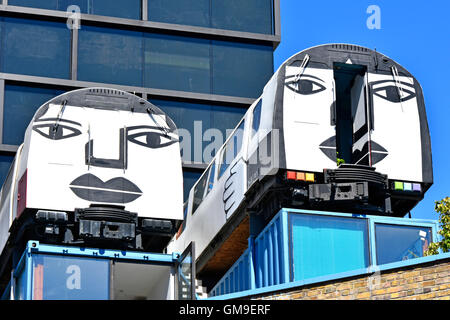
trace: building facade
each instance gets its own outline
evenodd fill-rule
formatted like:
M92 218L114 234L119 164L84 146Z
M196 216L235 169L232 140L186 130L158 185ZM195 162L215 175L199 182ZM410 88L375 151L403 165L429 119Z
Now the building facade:
M228 129L233 129L254 99L260 95L265 84L273 72L273 52L280 41L280 23L279 0L13 0L0 0L0 184L5 179L17 148L22 142L27 125L40 105L55 96L70 90L95 86L105 86L124 90L140 96L158 106L174 120L178 128L185 129L191 137L190 147L182 150L185 198L210 159L202 153L213 138L204 132L211 128L218 129L225 137Z

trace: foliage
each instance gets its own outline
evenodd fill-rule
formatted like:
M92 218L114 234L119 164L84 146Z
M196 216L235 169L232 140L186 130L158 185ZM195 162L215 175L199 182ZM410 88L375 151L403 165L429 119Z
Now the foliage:
M339 158L339 154L340 153L336 152L336 156L337 156L336 160L337 162L337 166L338 166L345 163L345 160L341 158Z
M435 210L439 215L439 221L441 229L437 232L443 237L441 241L430 244L429 248L425 253L426 256L431 255L438 254L440 248L443 253L450 252L450 197L446 197L440 201L435 201Z

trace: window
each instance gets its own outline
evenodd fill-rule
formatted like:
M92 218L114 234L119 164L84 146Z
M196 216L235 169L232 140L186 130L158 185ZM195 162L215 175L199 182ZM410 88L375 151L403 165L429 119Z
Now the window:
M252 137L255 135L258 130L260 125L261 115L261 110L262 100L260 99L256 105L253 111L252 124Z
M6 84L5 87L4 103L3 120L3 139L2 144L19 145L24 141L24 134L37 109L43 104L49 100L63 93L65 91L53 89L47 89L40 88Z
M208 179L210 170L210 169L211 168L207 169L198 182L194 187L193 202L192 214L195 212L201 203L205 194L205 190L207 186Z
M234 131L232 136L227 142L223 149L221 158L218 178L220 178L227 169L231 163L236 157L240 150L241 150L244 130L245 121L243 120L240 124L238 128Z
M269 34L273 34L272 27L272 4L273 0L212 0L211 3L212 20L211 25L213 28L226 29L248 32Z
M7 176L12 163L14 159L14 156L2 155L0 155L0 183L2 186Z
M210 0L150 0L148 3L148 19L152 21L188 25L204 27L210 27Z
M143 38L143 34L139 32L124 30L104 28L83 25L79 32L78 57L78 79L80 80L127 85L136 86L142 86Z
M226 106L215 106L166 100L160 100L152 99L150 102L161 108L174 122L179 130L181 142L180 142L182 157L183 161L209 162L210 159L203 158L203 153L209 145L218 145L220 147L224 142L227 136L226 134L234 128L242 118L246 112L245 108ZM218 144L214 140L202 139L206 130L211 128L219 129L222 134L222 139ZM205 154L205 157L211 157L211 159L215 156L217 150L211 148L211 154ZM194 157L194 151L196 152L197 158ZM183 140L188 139L188 141Z
M248 97L257 97L261 95L264 86L273 74L273 50L271 46L267 46L251 44L225 42L223 41L213 41L212 44L212 86L214 94L235 96Z
M193 171L183 170L183 181L184 197L184 201L187 201L189 196L189 192L201 175L201 172L197 172Z
M113 0L115 1L107 0L8 0L9 5L30 7L53 10L67 11L67 8L71 5L75 5L79 7L81 13L109 16L132 19L141 19L141 0Z
M145 86L155 88L184 91L206 93L210 93L210 43L208 40L174 36L151 34L146 34L145 39Z
M1 57L1 72L58 78L69 78L70 72L70 58L71 34L65 23L42 21L5 17L0 19L2 23L1 45L0 49Z
M211 166L208 182L208 184L205 196L212 190L214 185L215 167L215 163L213 162Z
M291 238L291 255L294 281L300 280L365 268L369 266L369 258L367 220L363 219L338 217L317 215L295 214L290 215L292 225Z
M375 223L375 235L377 259L377 263L378 265L400 261L411 259L423 256L424 252L428 247L432 240L431 237L431 228L399 225L394 225Z

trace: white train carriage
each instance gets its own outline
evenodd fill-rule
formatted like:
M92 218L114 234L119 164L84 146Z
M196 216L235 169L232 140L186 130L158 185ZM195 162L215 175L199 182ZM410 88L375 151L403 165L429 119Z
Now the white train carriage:
M74 244L87 243L96 246L122 248L140 248L154 252L161 252L176 230L183 217L182 169L179 142L175 124L164 112L144 99L123 91L105 88L88 88L67 92L45 103L36 112L25 133L24 142L19 148L1 192L0 213L0 252L4 252L1 259L6 262L11 251L31 239L45 242Z
M310 48L294 55L283 63L266 85L261 96L253 103L241 121L191 190L186 204L184 221L178 233L168 247L169 251L181 252L191 241L195 241L198 276L202 278L215 277L228 267L246 247L248 235L257 233L281 206L323 210L398 216L405 216L421 199L433 181L430 139L421 85L408 71L391 59L375 51L355 45L329 44Z

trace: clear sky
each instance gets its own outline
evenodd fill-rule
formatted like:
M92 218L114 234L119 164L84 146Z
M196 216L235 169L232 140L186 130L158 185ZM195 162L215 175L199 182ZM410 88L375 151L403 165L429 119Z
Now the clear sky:
M413 74L420 83L423 89L432 145L434 184L426 194L424 199L411 213L413 218L438 219L438 215L434 210L434 202L450 195L450 0L411 1L401 0L374 0L370 1L360 0L317 0L313 1L295 0L281 0L281 42L274 54L274 66L275 70L288 58L294 54L309 47L327 43L346 43L359 45L374 49L393 59ZM368 29L367 22L374 12L366 13L367 9L371 4L380 8L380 29Z

